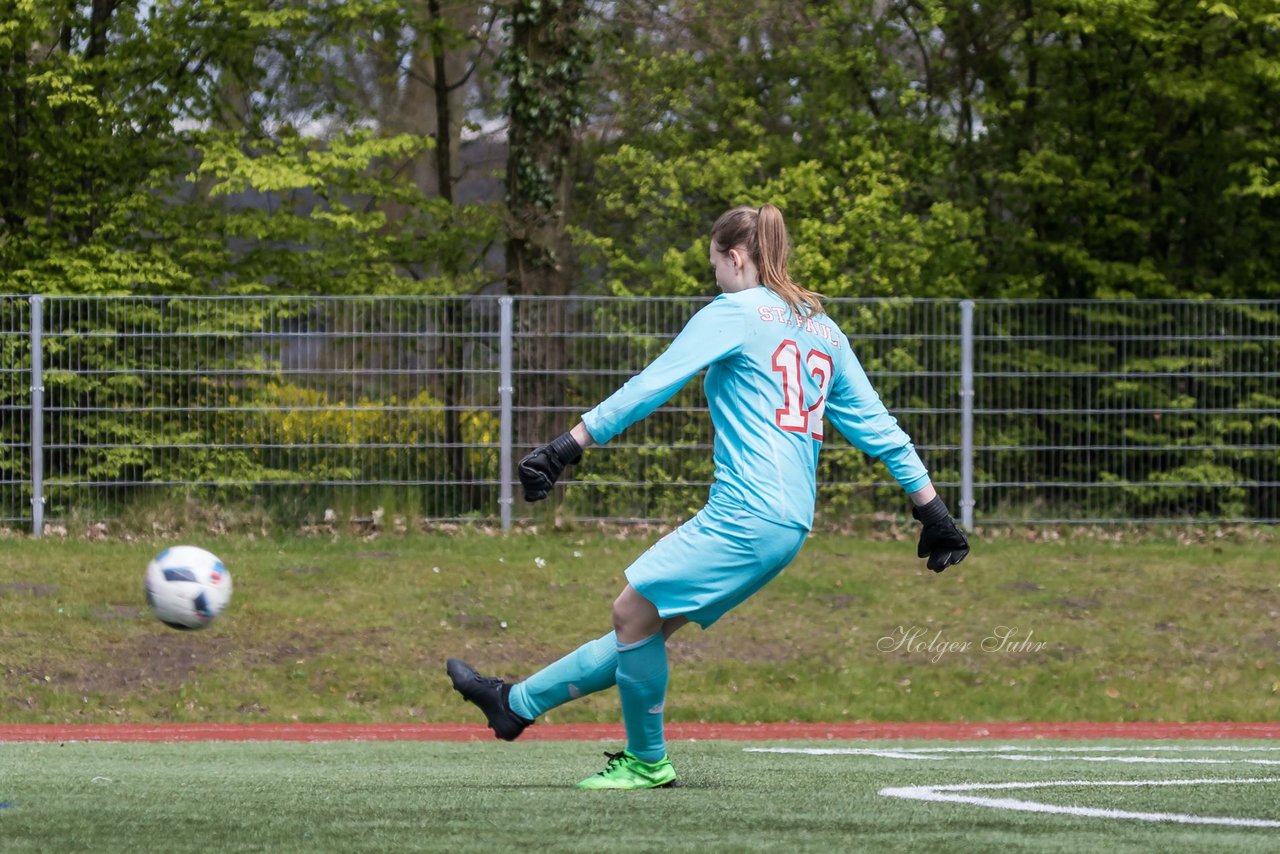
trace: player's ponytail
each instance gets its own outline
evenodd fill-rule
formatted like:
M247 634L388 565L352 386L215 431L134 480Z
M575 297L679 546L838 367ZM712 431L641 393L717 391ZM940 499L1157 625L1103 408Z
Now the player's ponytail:
M801 286L791 279L788 271L789 245L786 228L781 211L773 204L766 204L758 209L744 206L732 209L721 216L713 227L711 236L719 251L723 252L735 247L747 248L760 275L761 282L785 301L798 318L822 313L821 296Z
M759 210L757 228L757 256L755 260L763 283L781 297L798 317L820 314L823 310L820 296L796 283L788 273L789 247L787 232L781 211L774 205L765 203Z

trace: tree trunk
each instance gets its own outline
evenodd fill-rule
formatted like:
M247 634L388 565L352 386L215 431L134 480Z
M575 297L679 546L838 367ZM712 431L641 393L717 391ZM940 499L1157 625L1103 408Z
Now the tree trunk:
M567 232L570 166L574 145L574 129L582 115L582 80L589 60L583 26L587 9L583 0L567 0L558 4L518 0L512 9L511 43L502 65L510 85L507 184L509 231L506 255L508 291L518 295L565 296L570 288L569 243ZM535 445L568 428L561 413L549 413L546 407L565 400L564 373L568 361L562 332L565 327L565 301L549 301L545 313L527 320L527 332L537 333L536 346L520 347L516 354L522 369L532 372L517 390L526 413L516 424L517 445Z

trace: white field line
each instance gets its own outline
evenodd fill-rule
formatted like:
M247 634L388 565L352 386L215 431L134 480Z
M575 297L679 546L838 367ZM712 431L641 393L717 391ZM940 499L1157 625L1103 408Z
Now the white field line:
M1020 752L1033 753L1056 753L1157 752L1224 752L1239 753L1280 751L1280 746L1249 746L1229 745L1184 746L1154 745L1150 746L1124 745L1043 747L1006 745L990 747L924 747L882 748L745 748L745 752L778 753L797 753L813 755L888 755L892 758L938 758L930 754L989 754L1002 755Z
M1210 745L1118 745L1062 746L1005 745L1001 746L967 747L939 747L895 748L903 750L934 753L998 753L1027 752L1094 753L1130 751L1137 752L1271 752L1280 751L1280 746Z
M1165 764L1236 765L1243 764L1280 766L1280 759L1183 757L1171 758L1128 755L1124 756L1072 756L1068 761L1089 762L1111 762L1141 764ZM886 750L870 748L745 748L743 752L805 754L810 755L854 755L896 759L944 761L947 757L939 755L930 755L933 751L897 750ZM984 758L1010 761L1033 762L1063 762L1067 757L1024 754L983 753Z
M1123 781L1065 781L889 787L879 790L883 796L926 801L953 803L1020 811L1155 822L1269 828L1280 828L1280 821L1269 819L1199 816L1178 813L1140 812L1091 807L1049 804L1012 798L994 798L957 793L1076 786L1111 787L1247 784L1280 783L1280 778L1260 778L1238 779L1211 778L1188 780ZM966 754L1011 761L1077 761L1164 764L1229 764L1280 765L1280 760L1237 757L1226 758L1138 756L1132 753L1161 751L1186 753L1206 751L1238 753L1278 751L1280 747L1228 745L1155 745L1149 746L1123 745L1052 747L1004 745L995 747L903 748L743 748L747 752L819 755L854 755L913 760L946 760L948 754ZM1049 753L1098 753L1128 751L1130 755L1053 756Z
M1072 756L1069 761L1088 762L1116 762L1140 764L1234 764L1280 765L1280 759L1263 759L1241 758L1222 759L1212 758L1181 758L1130 756ZM991 758L1013 761L1062 761L1063 757L1010 754L993 754Z
M911 749L896 750L892 749L852 748L744 748L744 752L819 755L854 755L913 760L930 760L941 761L946 757L926 755Z
M883 788L879 792L882 796L933 802L955 803L1007 810L1091 817L1173 823L1268 828L1280 828L1280 820L1187 815L1179 813L1141 812L1089 807L1049 804L1012 798L995 798L956 794L962 792L1008 790L1023 790L1054 787L1119 787L1280 783L1279 778L1225 779L1212 778L1185 780L1111 781L1063 781L892 787Z

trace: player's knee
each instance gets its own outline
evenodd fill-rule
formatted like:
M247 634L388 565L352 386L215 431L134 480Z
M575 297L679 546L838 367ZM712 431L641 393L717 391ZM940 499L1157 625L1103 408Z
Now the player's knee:
M615 633L621 642L635 642L660 631L662 627L662 620L654 606L634 591L629 588L614 600L612 611L612 620Z

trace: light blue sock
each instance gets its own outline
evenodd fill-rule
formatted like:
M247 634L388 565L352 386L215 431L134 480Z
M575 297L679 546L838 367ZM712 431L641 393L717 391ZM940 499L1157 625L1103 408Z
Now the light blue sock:
M586 643L513 687L508 696L509 705L516 714L531 720L570 700L614 686L617 661L617 644L615 632L611 633Z
M659 632L637 643L618 645L616 678L621 702L629 752L647 762L656 762L666 756L663 728L665 696L668 683L668 661L664 634Z

